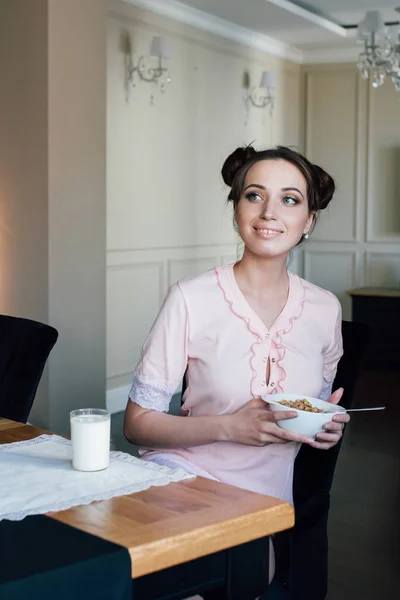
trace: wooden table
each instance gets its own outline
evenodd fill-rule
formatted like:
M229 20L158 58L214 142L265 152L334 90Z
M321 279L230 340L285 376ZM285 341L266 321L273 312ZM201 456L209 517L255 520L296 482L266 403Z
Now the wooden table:
M155 574L167 574L169 582L182 579L177 566L196 560L202 562L202 569L212 570L221 555L232 549L238 549L227 557L231 572L233 564L244 565L251 549L264 548L269 535L292 527L294 523L294 510L289 504L274 498L250 492L228 485L198 477L194 479L159 487L152 487L145 491L76 507L48 515L53 518L77 528L123 546L129 550L132 564L132 578L137 581L149 581L149 574L154 581ZM0 443L7 443L29 439L48 432L37 428L0 418ZM240 598L233 589L231 594L224 597ZM143 598L161 597L149 593ZM165 577L159 583L165 586ZM206 562L211 557L216 559L212 562Z
M365 323L370 327L370 338L363 360L364 366L370 368L392 367L396 369L400 367L400 347L399 343L400 333L400 289L390 288L365 287L352 289L345 292L352 297L352 317L353 321Z

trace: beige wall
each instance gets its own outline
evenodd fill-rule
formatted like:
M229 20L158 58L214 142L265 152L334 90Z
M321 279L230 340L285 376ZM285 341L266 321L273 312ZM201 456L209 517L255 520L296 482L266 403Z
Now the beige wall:
M3 0L0 4L0 130L1 134L0 153L0 313L26 317L48 322L48 204L47 75L47 25L48 13L46 0ZM47 384L44 380L34 406L33 415L48 415Z
M376 90L361 79L354 64L308 66L303 69L305 98L304 127L305 150L309 158L321 164L335 177L338 189L331 206L325 213L304 252L304 277L335 292L342 301L345 317L349 319L351 312L350 299L344 294L345 290L357 286L387 286L398 287L400 283L400 203L399 199L400 147L399 95L390 80Z
M0 237L0 275L1 279L0 308L2 313L17 314L39 319L47 319L47 186L47 15L46 0L34 0L23 10L25 0L3 0L1 5L0 32L0 60L1 82L0 105L1 134L0 155L0 204L1 208ZM17 36L14 26L16 19L19 23ZM19 273L20 277L14 277L14 273Z
M52 429L65 428L71 408L105 406L105 317L106 173L105 156L106 134L106 42L107 0L50 0L49 9L49 319L60 331L59 341L51 357L49 385L50 399L50 422Z
M206 270L217 264L236 260L237 239L232 227L231 214L225 203L226 193L220 175L220 169L226 156L239 145L252 142L259 148L276 143L299 144L299 117L300 69L298 65L275 58L196 29L115 1L110 4L108 42L107 241L107 303L107 370L109 397L126 403L126 389L145 337L160 305L167 286L184 276ZM154 107L148 102L153 86L141 83L126 96L124 86L124 56L121 50L121 39L127 32L131 38L134 61L141 54L148 54L152 35L167 35L171 41L172 57L170 63L172 83L163 97L156 89ZM252 109L246 126L243 111L243 73L249 70L251 83L258 83L263 69L276 71L278 75L276 109L272 118L267 110Z
M63 432L68 432L68 413L71 408L82 406L105 406L105 227L106 33L107 10L106 0L3 0L0 4L0 60L2 79L0 98L0 208L1 212L0 241L1 312L49 322L59 330L60 337L49 359L48 378L44 379L30 417L32 422Z

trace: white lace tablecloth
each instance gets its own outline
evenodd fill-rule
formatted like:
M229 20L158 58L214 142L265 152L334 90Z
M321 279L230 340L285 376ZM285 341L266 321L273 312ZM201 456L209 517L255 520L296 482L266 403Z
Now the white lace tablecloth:
M71 461L72 450L70 441L56 435L42 435L33 439L14 443L0 445L0 519L22 520L25 516L63 510L78 505L87 504L96 500L103 500L144 490L152 486L160 486L194 477L181 469L174 469L138 459L128 454L114 451L110 453L110 464L107 470L92 472L80 472L73 469Z

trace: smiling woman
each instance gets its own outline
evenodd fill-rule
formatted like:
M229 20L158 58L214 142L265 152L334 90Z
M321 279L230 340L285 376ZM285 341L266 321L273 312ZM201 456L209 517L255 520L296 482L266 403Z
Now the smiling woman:
M344 423L350 419L347 414L334 415L315 439L281 427L276 423L297 417L297 412L285 410L273 412L261 396L280 393L324 399L334 404L340 401L342 389L332 394L332 384L342 351L340 303L332 294L288 272L286 267L288 254L313 227L318 211L326 207L333 196L334 182L327 173L293 150L281 147L259 152L250 147L236 149L223 164L222 173L225 183L231 188L228 199L233 202L235 220L244 245L243 258L235 264L217 268L195 277L185 279L172 286L144 345L139 363L136 367L125 415L124 431L128 440L142 446L141 454L143 458L292 502L293 465L301 442L320 449L328 449L339 441ZM187 372L182 416L167 415L171 398Z

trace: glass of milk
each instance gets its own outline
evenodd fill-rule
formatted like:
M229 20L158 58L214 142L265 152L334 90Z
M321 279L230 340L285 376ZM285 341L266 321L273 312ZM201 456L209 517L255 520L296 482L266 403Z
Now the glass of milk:
M106 410L89 408L91 409L81 409L75 410L70 413L70 418L72 449L72 464L75 469L81 471L96 471L106 469L109 465L110 439L110 413Z

